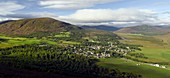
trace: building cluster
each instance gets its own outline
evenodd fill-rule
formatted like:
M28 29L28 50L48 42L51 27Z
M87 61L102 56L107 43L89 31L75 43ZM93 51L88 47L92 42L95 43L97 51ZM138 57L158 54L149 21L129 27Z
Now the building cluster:
M111 57L113 52L116 53L123 54L121 55L126 55L127 53L133 51L129 48L131 47L121 48L120 48L115 45L111 45L113 44L107 46L97 45L83 46L79 47L81 46L76 47L76 46L73 47L74 51L73 49L73 53L86 56L98 58L106 58Z

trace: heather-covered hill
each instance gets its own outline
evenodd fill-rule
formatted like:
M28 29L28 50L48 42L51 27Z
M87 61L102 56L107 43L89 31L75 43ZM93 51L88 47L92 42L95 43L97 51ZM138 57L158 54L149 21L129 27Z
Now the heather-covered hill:
M12 35L18 35L16 36L20 35L18 36L23 35L27 35L40 32L57 32L68 31L76 29L80 29L79 27L75 26L72 25L67 23L63 22L50 18L36 18L32 19L23 19L19 20L11 21L4 23L0 24L0 32L1 34Z

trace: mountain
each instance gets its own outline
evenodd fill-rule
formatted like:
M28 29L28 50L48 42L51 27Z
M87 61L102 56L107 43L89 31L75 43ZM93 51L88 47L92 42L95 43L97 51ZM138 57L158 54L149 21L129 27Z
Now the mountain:
M0 32L1 34L12 35L18 35L16 36L20 35L18 36L23 35L27 35L40 32L55 32L68 31L76 29L81 29L80 27L74 26L68 23L67 23L60 21L50 18L35 18L31 19L23 19L19 20L11 21L4 22L0 24Z
M170 26L155 26L158 28L165 30L170 30Z
M82 28L89 29L94 29L107 31L115 31L121 29L116 27L110 26L100 25L98 26L81 26Z
M166 30L161 27L157 26L143 25L139 25L141 26L126 27L116 31L114 32L119 33L128 33L137 34L150 35L159 35L166 34L170 32L169 30Z

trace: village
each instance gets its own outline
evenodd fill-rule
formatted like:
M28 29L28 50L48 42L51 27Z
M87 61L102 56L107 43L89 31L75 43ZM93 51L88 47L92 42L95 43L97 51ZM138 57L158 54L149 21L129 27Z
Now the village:
M136 49L133 49L129 47L121 47L119 46L118 48L118 45L112 45L114 44L109 42L107 46L105 45L106 46L100 45L95 45L83 46L79 47L81 46L74 47L76 46L73 47L74 51L73 49L74 52L73 53L86 56L90 57L101 58L108 58L114 55L112 54L114 53L121 54L125 56L130 52L134 51Z

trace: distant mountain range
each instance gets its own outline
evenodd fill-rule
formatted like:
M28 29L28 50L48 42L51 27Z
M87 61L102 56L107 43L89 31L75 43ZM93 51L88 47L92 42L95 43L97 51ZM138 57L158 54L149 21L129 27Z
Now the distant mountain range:
M127 27L123 28L114 32L119 33L128 33L137 34L150 35L157 35L166 34L170 32L170 27L158 26L143 25L142 25L138 25L140 26Z
M82 28L89 29L94 29L107 31L116 31L120 29L121 28L116 27L103 25L98 25L100 26L81 26Z
M170 26L155 26L155 27L165 30L170 30Z

